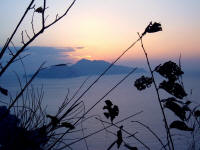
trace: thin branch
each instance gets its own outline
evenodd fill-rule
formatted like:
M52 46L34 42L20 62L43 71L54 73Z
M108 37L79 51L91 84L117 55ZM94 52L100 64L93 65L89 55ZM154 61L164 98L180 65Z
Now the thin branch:
M141 125L151 132L156 138L164 148L166 150L166 148L162 141L158 136L151 128L144 124L138 121L131 121L131 122L140 124Z
M21 52L23 52L26 47L35 40L38 36L44 32L44 30L45 30L57 22L61 19L66 15L67 15L67 14L74 4L76 0L74 0L70 6L68 8L64 14L55 21L54 21L50 24L47 26L43 26L40 31L37 32L30 40L25 43L24 44L21 48L9 61L2 69L0 72L0 78L2 75L6 70L12 63ZM4 53L3 50L4 52L4 48L5 50L10 42L10 38L7 43L9 43L5 45L0 54L0 60L1 58L1 53ZM27 12L30 8L32 9L31 7L32 3L31 4L27 9ZM44 0L44 6L46 6L46 0ZM44 12L42 16L43 20L44 20ZM16 32L15 30L14 34ZM33 1L35 0L31 0ZM3 54L2 55L3 57Z
M61 19L67 14L74 4L75 4L76 0L73 0L73 1L63 15L59 17L54 21L48 25L44 27L46 28L44 29L48 28L57 22ZM57 16L57 15L56 14L56 16Z
M20 90L19 94L17 95L8 108L8 111L0 118L0 122L4 117L6 117L10 110L18 100L20 96L24 93L25 90L30 84L37 75L43 66L45 64L43 63L34 74L31 78L26 84L23 88L24 89Z
M139 139L133 134L130 133L124 129L117 126L116 124L105 121L101 120L99 121L101 121L108 124L115 126L116 128L120 129L124 132L132 137L145 147L146 149L150 150L150 148L143 142ZM95 119L99 120L98 118Z
M33 35L35 36L36 32L35 34L34 24L34 20L35 8L33 6L34 11L33 11L31 23Z
M147 63L151 76L153 80L153 84L156 91L156 93L158 100L161 110L164 120L166 130L167 134L167 138L169 134L169 136L170 142L173 150L174 150L174 146L171 134L169 129L169 125L168 125L165 113L162 105L160 96L157 85L156 84L154 75L151 67L150 62L148 58L148 56L143 44L142 37L143 36L140 36L139 32L138 34L140 38L141 44L141 46L142 48L146 58Z
M1 59L5 52L8 46L15 34L21 24L29 10L31 9L31 7L35 0L31 0L31 1L29 5L25 11L22 17L14 30L11 36L6 43L0 53L0 59Z
M104 95L104 96L97 101L92 107L90 107L82 117L83 117L87 114L99 103L109 94L117 87L127 78L134 72L135 72L137 68L135 68L129 73L121 80L112 88L105 94ZM58 141L59 143L59 139L60 140L67 134L70 129L68 130L59 138L58 139L56 142L52 144L52 146L47 150L49 150L55 146ZM81 119L81 118L77 120L73 125L75 126Z
M23 32L22 30L21 34L21 38L22 38L21 42L24 46L25 45Z
M79 140L72 142L66 145L68 146L72 145L78 142L79 142L85 138L91 137L92 136L102 131L104 131L104 130L109 128L113 126L115 124L111 124L107 126L102 128L103 129L100 129L84 137L79 139ZM121 120L115 123L116 124L118 124L127 120L133 117L142 113L144 111L139 111L141 112L136 113ZM64 148L66 147L62 147L62 149Z
M28 34L27 30L25 30L26 35L30 41L30 39L31 39L29 35Z

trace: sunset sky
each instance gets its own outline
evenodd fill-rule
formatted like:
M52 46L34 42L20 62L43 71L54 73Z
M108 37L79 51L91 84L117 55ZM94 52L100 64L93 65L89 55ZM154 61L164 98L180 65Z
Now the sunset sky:
M61 21L49 29L30 45L33 46L44 46L53 47L61 49L66 49L66 52L62 52L62 60L64 59L77 60L83 58L94 60L95 59L102 59L111 61L115 58L134 41L138 38L137 32L142 33L150 21L160 22L163 28L162 32L146 35L144 38L144 44L151 59L178 59L180 52L184 60L200 60L200 0L77 0L77 2L66 17ZM1 20L0 27L0 46L3 46L6 40L11 34L19 19L23 13L30 0L1 0L0 5L0 16ZM49 8L47 10L48 17L47 22L55 18L57 13L61 14L69 4L70 0L47 0ZM127 61L139 60L144 58L141 48L139 43L133 48L132 48L122 60ZM31 12L25 21L24 21L22 29L26 29L31 35L30 20L32 14ZM16 46L20 46L20 31L14 40ZM36 29L40 24L40 20L36 19L40 16L36 16L35 23ZM38 0L36 6L39 8L41 0ZM73 49L73 51L68 51L69 47Z

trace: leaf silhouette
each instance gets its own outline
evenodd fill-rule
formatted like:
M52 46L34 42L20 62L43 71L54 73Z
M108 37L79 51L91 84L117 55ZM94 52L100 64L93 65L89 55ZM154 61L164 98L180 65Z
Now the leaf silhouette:
M118 130L117 135L117 140L116 141L118 149L119 149L119 148L121 145L123 141L122 136L122 131L121 131L123 127L122 125L120 128L120 130Z
M62 125L60 126L64 126L63 127L71 129L71 130L75 128L75 126L70 123L66 122L64 122L60 124Z
M47 115L46 116L46 117L51 119L51 123L53 127L56 127L58 125L59 121L55 116Z
M127 144L124 144L125 147L130 150L138 150L138 148L137 147L133 147Z
M106 102L105 100L106 106L103 107L103 109L107 109L108 111L109 112L104 112L104 114L107 119L110 118L111 122L114 122L112 121L116 118L115 117L119 115L119 110L118 106L114 105L114 107L112 103L110 100L106 100Z
M182 108L184 111L191 111L191 110L186 103Z
M194 112L194 116L197 117L199 117L200 115L200 110L198 110Z
M185 104L181 101L180 101L173 97L170 97L166 99L162 99L161 102L165 103L168 102L176 102L181 104Z
M170 128L174 128L185 131L193 131L194 129L187 126L183 121L177 121L179 120L175 121L170 124Z
M44 9L42 7L39 7L34 11L38 13L43 13Z
M164 80L161 84L160 82L159 88L163 89L169 93L170 94L175 96L176 98L183 99L183 97L187 96L186 92L185 91L181 85L175 82L167 81Z
M184 74L184 73L179 66L175 63L171 61L167 61L169 62L166 62L162 65L157 66L155 69L155 71L159 73L161 75L169 80L174 82L175 81L183 74Z
M8 96L8 90L3 88L0 86L0 92L5 95Z
M110 117L110 114L107 112L104 113L104 114L107 119Z
M149 77L141 76L140 78L135 81L134 85L139 91L140 89L140 91L150 87L153 81L153 79Z
M185 104L188 105L192 103L191 101L186 101Z
M169 109L175 113L180 119L184 121L186 118L185 114L186 116L186 113L183 108L176 103L172 101L168 101L164 104L164 108L165 107Z
M111 108L112 104L113 105L111 101L110 100L106 100L106 102L105 100L106 106L103 107L103 109L106 109Z
M142 35L143 36L147 33L153 33L157 32L162 31L162 28L160 23L154 22L153 25L151 21L148 26L146 28Z

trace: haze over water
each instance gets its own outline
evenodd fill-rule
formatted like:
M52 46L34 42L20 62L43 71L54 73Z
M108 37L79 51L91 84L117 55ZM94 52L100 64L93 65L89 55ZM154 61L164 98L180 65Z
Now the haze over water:
M151 149L158 148L158 141L144 128L135 123L130 122L133 121L140 121L145 124L149 126L153 130L163 139L165 132L163 126L162 117L156 97L155 92L153 88L148 89L144 91L140 92L134 87L134 81L142 74L133 74L111 93L86 116L88 117L94 115L96 115L83 123L84 132L86 135L102 128L103 128L102 124L94 118L101 116L102 120L110 121L103 116L104 110L102 109L105 104L104 101L108 99L112 100L113 104L118 105L119 107L119 115L115 121L118 121L128 116L136 113L140 111L144 112L120 124L127 130L132 133L139 132L135 135L146 143ZM43 102L43 106L47 106L47 113L52 115L56 113L58 109L65 97L69 88L70 93L69 98L78 89L86 77L78 77L80 78L62 79L42 79L36 78L33 84L35 88L41 88L43 85L44 95ZM107 75L102 78L82 99L84 102L86 110L88 109L98 100L111 88L126 75ZM109 133L104 131L99 134L92 136L87 139L88 144L90 149L100 150L105 149L117 138ZM190 76L183 76L184 84L188 93L192 88L193 94L188 96L188 99L195 103L199 103L200 80L198 77ZM182 133L180 134L185 134L186 136L176 135L174 138L179 150L186 150L189 142L188 137L192 136L188 132ZM7 80L1 81L1 85L4 85L9 89L12 94L14 94L18 88L16 83L11 80ZM98 77L96 76L92 76L82 89L75 99ZM72 146L76 149L85 149L85 143L82 141ZM133 139L131 138L127 140L131 143L128 144L134 145L142 149L144 148ZM173 113L168 111L167 116L169 121L175 119L177 119ZM82 132L75 134L70 138L82 137ZM108 130L115 132L119 130L113 127ZM176 133L178 134L177 130L172 130L172 133ZM163 92L162 97L167 96L167 94ZM129 135L123 134L125 137ZM3 98L1 94L1 99Z

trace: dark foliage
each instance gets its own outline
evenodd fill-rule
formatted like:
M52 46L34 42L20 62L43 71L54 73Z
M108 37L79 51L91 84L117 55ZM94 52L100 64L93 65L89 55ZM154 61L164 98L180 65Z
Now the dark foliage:
M44 11L45 10L41 7L39 7L34 11L38 13L43 13Z
M56 127L59 123L59 121L57 117L49 115L46 115L46 117L51 119L51 123L53 127Z
M200 110L198 110L194 112L194 116L197 118L198 117L200 117Z
M169 93L170 94L176 97L176 98L183 99L183 97L187 96L187 95L184 89L180 84L175 82L167 81L164 80L161 84L160 82L159 88L163 89Z
M118 149L119 149L119 148L121 145L123 141L122 135L122 131L121 131L123 127L122 125L120 128L120 130L118 130L117 135L117 140L116 141Z
M153 33L157 32L162 31L162 28L160 23L154 22L153 25L151 21L148 26L146 28L143 34L141 35L143 36L147 33Z
M164 106L174 112L180 119L184 121L186 118L186 113L184 109L175 102L173 101L168 101L164 103Z
M3 88L0 86L0 92L5 95L7 96L8 94L8 90Z
M140 78L135 81L134 85L139 91L140 89L140 91L150 87L153 81L153 79L149 77L141 76Z
M156 73L157 72L164 77L171 81L175 81L176 80L183 74L184 74L184 73L179 66L175 63L171 61L167 61L169 62L166 62L162 65L157 66L155 69Z
M16 149L25 150L42 150L42 146L46 144L48 142L48 138L46 132L46 126L30 130L25 129L27 128L21 127L19 126L20 122L20 119L16 117L16 116L9 113L5 118L1 120L0 125L0 146L1 144L0 150L12 150ZM0 117L9 111L8 110L5 106L0 106Z
M118 106L111 104L113 103L109 100L107 100L105 101L106 105L106 106L103 107L103 109L107 109L109 111L104 113L105 117L109 119L109 117L112 123L113 121L114 120L117 115L118 117L119 111L119 110Z
M71 130L75 128L75 126L70 123L66 122L61 123L61 126L67 128L71 129Z
M186 104L184 102L180 101L173 97L170 97L166 99L163 99L160 101L164 103L169 102L176 102L182 104Z
M137 147L133 147L127 144L124 144L125 147L130 150L138 150L138 148Z
M170 128L174 128L185 131L193 131L194 129L190 127L189 127L184 123L186 122L181 121L177 121L179 120L175 121L170 124Z

